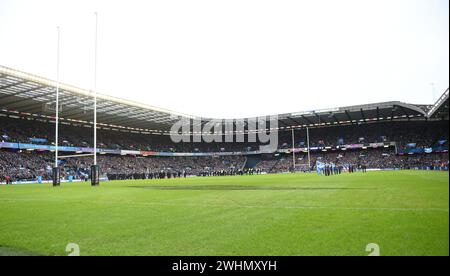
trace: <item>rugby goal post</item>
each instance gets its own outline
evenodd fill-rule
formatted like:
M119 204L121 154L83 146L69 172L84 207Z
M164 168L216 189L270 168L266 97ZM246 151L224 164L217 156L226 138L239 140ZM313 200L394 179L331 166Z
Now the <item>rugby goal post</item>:
M71 155L59 156L58 142L59 136L59 88L60 84L59 79L59 70L60 64L59 60L60 52L60 26L57 27L57 45L56 86L56 106L55 111L56 115L55 130L55 163L52 172L53 186L60 186L61 174L59 164L59 159L73 158L80 157L93 156L94 158L90 173L91 183L92 186L98 186L100 182L100 169L97 163L97 91L96 87L97 71L97 28L98 16L96 11L95 13L95 31L94 76L93 92L94 94L94 121L93 125L94 133L94 148L92 154L77 154Z

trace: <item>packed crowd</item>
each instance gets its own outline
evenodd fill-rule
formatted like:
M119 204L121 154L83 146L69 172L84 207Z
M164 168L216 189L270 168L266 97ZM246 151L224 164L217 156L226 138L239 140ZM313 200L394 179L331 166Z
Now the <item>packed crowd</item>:
M245 157L241 156L213 157L143 157L129 156L99 155L97 159L102 175L112 179L162 178L187 176L232 175L242 172L247 173L244 169L245 161ZM35 180L40 176L44 180L51 180L52 176L52 168L54 165L54 156L48 153L0 151L0 179L5 179L7 175L14 180L31 181ZM77 157L75 158L62 159L59 163L62 178L67 180L70 175L75 179L89 179L92 162L92 157Z
M438 146L440 140L448 140L449 134L448 121L438 121L432 122L416 121L406 122L374 123L327 127L315 129L310 129L310 147L322 147L355 144L363 144L389 142L397 142L399 149L407 148L410 143L416 144L415 147L421 148ZM296 146L306 146L307 141L306 138L307 135L306 130L302 129L294 132ZM292 138L290 132L280 132L280 146L286 148L292 148Z
M196 157L148 157L99 155L97 159L100 167L101 174L109 179L140 179L169 178L195 176L213 176L293 172L293 166L292 155L285 154L260 156L260 160L254 168L246 167L246 156ZM391 149L371 149L354 151L312 154L310 163L306 155L296 154L295 171L315 171L317 162L343 167L341 169L348 172L350 168L405 169L448 170L449 164L448 153L430 154L398 155ZM0 182L5 182L6 177L15 181L35 181L40 177L44 180L51 180L54 156L48 153L32 152L16 152L0 150ZM85 180L89 179L92 157L79 157L60 160L61 178L66 179L70 178Z
M36 180L39 175L46 179L51 179L52 164L50 161L49 155L44 154L26 153L13 152L5 151L0 150L0 181L4 180L8 177L15 180Z
M99 156L98 161L101 172L112 179L149 178L159 178L188 176L195 175L197 176L202 175L221 173L239 170L243 168L245 162L245 158L241 156L219 157L146 157L124 156ZM87 177L90 171L90 166L92 163L92 158L72 158L62 163L63 175L72 174Z
M364 143L387 142L397 142L400 150L406 148L413 143L416 148L421 148L438 146L440 141L444 141L448 149L448 140L449 134L448 121L435 121L431 122L416 121L373 123L355 125L322 127L310 129L310 147L322 147ZM259 150L260 143L182 143L173 143L169 135L156 135L99 129L97 135L98 147L102 148L170 152L245 152ZM0 141L28 143L33 139L33 143L41 143L50 144L54 143L54 125L34 120L0 117ZM84 126L74 126L61 123L59 129L59 144L65 146L93 147L92 132ZM279 148L292 148L292 140L291 131L279 131ZM295 139L295 147L305 147L307 142L305 129L294 131Z
M393 149L371 149L367 150L361 150L341 152L312 154L309 162L306 154L296 155L295 166L295 171L303 171L316 170L316 166L317 162L342 166L344 170L348 171L351 166L358 168L381 169L415 169L438 170L448 170L449 164L449 158L448 153L419 154L411 155L396 155ZM292 155L285 154L276 156L274 155L268 156L257 165L257 168L265 172L272 173L289 172L293 171L293 162Z

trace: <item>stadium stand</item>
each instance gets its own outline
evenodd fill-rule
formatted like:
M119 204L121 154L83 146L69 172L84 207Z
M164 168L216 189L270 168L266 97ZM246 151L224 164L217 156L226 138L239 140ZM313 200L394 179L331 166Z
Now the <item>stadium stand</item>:
M388 102L278 115L278 150L270 154L258 151L260 144L252 142L236 143L174 143L170 138L170 128L179 118L199 119L195 117L102 95L99 95L97 144L99 148L98 161L103 175L109 179L130 179L274 173L315 170L316 161L335 164L347 172L350 167L376 169L411 169L448 170L448 88L434 105L416 105L399 102ZM0 66L0 182L10 179L16 181L51 180L54 154L54 82L37 76ZM60 115L59 139L60 153L92 153L92 94L88 91L62 84ZM80 157L60 160L62 178L66 179L87 180L92 158ZM310 135L311 163L305 151L307 141L306 132L308 126ZM292 151L294 147L296 166L293 168ZM292 129L296 140L292 144ZM201 124L205 123L210 119L202 119Z
M395 141L400 150L407 149L409 144L415 143L415 148L424 148L438 146L440 141L447 140L449 133L446 121L416 122L406 122L375 123L315 128L310 131L310 147L334 147L347 144L360 144L381 143ZM175 143L167 136L101 130L98 132L99 148L164 152L217 152L221 151L234 152L243 152L255 150L259 145L255 143ZM1 117L0 130L0 142L47 144L54 144L54 125L34 120L30 120L26 117L13 118ZM59 145L79 147L89 147L93 145L91 132L83 131L83 127L62 125L60 128L61 136L59 140ZM292 148L291 131L279 131L279 148ZM306 144L306 130L296 130L295 135L298 139L296 147Z

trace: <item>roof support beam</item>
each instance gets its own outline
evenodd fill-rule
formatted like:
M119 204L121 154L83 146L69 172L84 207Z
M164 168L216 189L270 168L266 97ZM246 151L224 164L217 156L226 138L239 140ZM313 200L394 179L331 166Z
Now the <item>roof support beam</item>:
M340 121L338 119L334 113L330 113L330 115L332 115L332 117L338 125L341 125Z
M400 107L405 115L409 116L410 115L406 109L402 106L400 106Z
M298 121L293 118L289 117L287 119L292 122L296 125L302 126L300 125L302 125L301 122Z
M163 129L164 124L162 124L154 122L146 122L143 120L138 120L131 118L126 118L114 117L112 118L108 115L103 115L105 116L98 115L97 119L99 123L111 125L115 125L134 128L145 129L152 129L150 128L156 129L158 128ZM146 124L145 127L142 127L142 124ZM122 124L126 124L127 125L122 125Z
M119 108L115 108L117 109L111 109L106 111L104 110L98 110L98 113L102 113L111 115L112 116L119 116L117 117L123 116L127 116L131 114L137 110L134 110L136 109L128 110L126 108L122 110L119 109L119 112L115 112L111 113L108 112L115 111Z
M126 123L130 124L127 126L129 126L135 122L137 121L130 118L112 118L108 116L100 116L98 115L97 119L99 124L100 123L106 124L121 125L122 123Z
M408 120L409 122L411 118L410 119L410 115L408 111L402 106L400 106L400 107L405 115L407 116Z
M21 81L9 84L4 86L0 86L0 90L7 89L11 87L12 87L23 84L29 82L24 80L22 81Z
M63 110L62 115L63 116L67 118L73 119L69 117L75 116L78 116L83 114L92 113L93 113L93 108L87 109L82 108L78 107L74 107L69 109Z
M345 110L345 113L348 119L352 124L353 122L353 120L348 110Z
M3 96L0 97L0 101L1 100L12 97L16 96L20 94L29 92L43 88L45 87L43 86L39 86L37 87L32 88L25 90L19 91L11 94L7 94Z
M12 107L15 107L17 104L18 103L24 102L27 101L31 100L28 98L21 98L23 99L12 101L8 101L10 102L5 103L6 106L12 104L11 108ZM44 97L49 95L55 92L49 92L38 96L36 97ZM29 92L32 90L27 91Z
M85 107L90 106L92 105L92 107L88 109L83 109L79 107L68 109L70 111L69 113L65 113L64 116L68 117L72 116L76 116L81 114L85 114L88 112L93 112L93 107L93 103L88 104L90 105L85 105ZM117 109L117 103L106 103L105 105L101 106L97 105L97 114L101 113L105 113L108 111L114 110ZM72 112L72 111L76 111L77 112ZM96 103L99 104L99 103L100 102ZM113 108L108 108L111 107ZM112 116L114 115L109 115Z
M290 125L289 125L285 123L281 120L278 120L278 123L282 125L282 127L288 127L289 126L290 128Z
M0 99L5 99L11 97L13 97L19 94L27 93L44 88L46 88L43 86L39 86L25 90L12 94L7 95L2 97L0 97ZM4 106L8 105L12 103L15 103L30 100L30 99L25 97L19 100L12 101L6 102L1 102L0 104ZM43 96L50 94L50 91L49 93L43 94ZM52 91L51 93L53 93Z
M135 117L142 116L142 115L146 115L146 117L151 119L156 118L161 118L165 116L158 113L152 113L146 110L142 111L137 110L133 110L131 115ZM122 114L121 112L120 114Z
M310 124L315 124L305 116L303 115L301 115L302 118Z
M363 110L361 107L360 111L363 121L366 122L366 118Z
M319 114L314 112L315 115L318 119L319 124L326 123L327 123L327 121L323 119L322 118Z
M81 110L77 108L68 109L69 113L66 112L62 114L65 118L76 119L82 119L78 116L87 114L92 113L93 111L92 109L86 110ZM107 111L116 109L117 108L112 108L105 111L101 109L98 109L97 115L99 116L98 118L106 117L109 118L114 118L112 121L108 119L108 122L112 122L111 123L119 118L126 116L126 113L129 113L129 111L120 112L113 114L108 114ZM155 116L149 116L144 119L145 118L134 118L128 117L124 118L125 120L132 121L132 122L138 120L149 120L157 118L161 118L162 116L155 114ZM141 111L136 114L137 115L143 115L147 113L151 113L148 111ZM110 104L112 105L107 105L110 106L114 106L114 104Z
M42 105L40 104L35 104L37 105L32 105L34 106L26 111L29 113L33 113L33 114L39 111L43 113L40 115L45 115L43 111Z
M85 100L87 104L88 103L90 99L89 97L70 96L68 96L64 95L66 94L61 93L60 95L61 99L60 101L60 105L64 105L68 103L72 103L75 101L73 100L79 99L84 102ZM93 107L93 103L94 102L90 103ZM78 102L76 103L80 103L80 104L82 103ZM87 105L86 103L85 105Z

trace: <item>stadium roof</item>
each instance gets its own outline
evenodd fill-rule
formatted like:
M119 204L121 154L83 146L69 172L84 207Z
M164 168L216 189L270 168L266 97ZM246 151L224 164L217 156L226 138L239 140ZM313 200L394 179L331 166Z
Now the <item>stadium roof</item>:
M44 115L53 117L55 113L56 92L56 81L51 80L2 66L0 66L0 108L25 113L40 115ZM106 125L119 126L157 131L166 128L181 117L191 117L191 116L139 103L111 97L103 94L97 93L97 121ZM94 98L94 92L65 84L60 84L60 92L59 97L61 119L73 120L85 122L89 122L93 121Z
M409 104L397 101L343 107L303 112L289 113L278 115L280 129L302 128L308 126L313 127L370 122L374 121L423 119L436 116L446 106L448 115L448 89L447 92L446 104L438 101L439 107L434 109L428 106ZM0 108L2 112L19 114L51 119L55 116L55 100L56 82L48 79L2 66L0 64ZM169 133L171 126L181 118L198 119L197 117L147 105L113 97L97 93L97 120L100 127L113 127L144 132L164 134ZM60 84L60 118L64 121L92 124L93 116L94 92L65 84ZM210 119L204 118L202 124ZM245 120L254 120L257 118L249 118Z
M441 96L437 101L429 110L427 115L431 118L440 118L448 120L449 118L449 89L447 89Z

